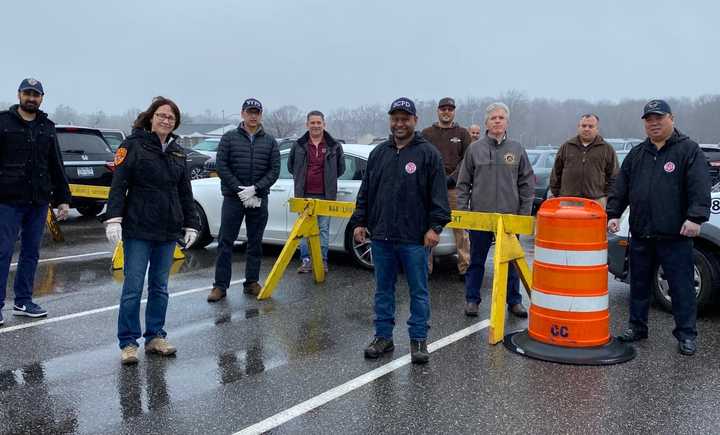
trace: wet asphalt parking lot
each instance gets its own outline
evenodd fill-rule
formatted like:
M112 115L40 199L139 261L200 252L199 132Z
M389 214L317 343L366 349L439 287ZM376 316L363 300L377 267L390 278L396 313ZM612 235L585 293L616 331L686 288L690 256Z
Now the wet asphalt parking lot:
M463 316L464 288L454 272L452 260L442 258L430 280L432 312L430 339L432 351L430 363L422 367L409 364L407 331L408 297L402 274L398 290L398 310L394 353L375 361L364 360L362 350L372 337L372 273L354 266L348 256L331 253L328 280L316 286L311 276L295 274L296 258L270 300L260 301L241 294L245 255L241 245L235 249L233 284L226 300L213 305L204 301L213 281L215 246L187 253L187 258L174 264L169 286L171 294L166 326L171 342L178 347L177 357L167 358L141 355L138 366L121 367L115 334L122 272L110 270L110 251L100 222L74 214L61 226L68 241L55 244L46 234L35 284L36 301L51 313L45 321L11 316L13 267L0 335L0 434L128 433L231 434L244 430L277 433L654 433L720 433L720 308L699 317L699 352L693 357L682 357L676 351L671 314L652 308L649 340L636 345L638 356L628 363L602 367L567 366L532 360L487 343L490 295L484 291L480 317L474 319ZM618 334L625 325L628 285L610 280L611 331ZM267 275L280 248L267 246L261 275ZM508 317L506 332L525 328L527 322ZM532 239L523 239L523 245L532 252Z

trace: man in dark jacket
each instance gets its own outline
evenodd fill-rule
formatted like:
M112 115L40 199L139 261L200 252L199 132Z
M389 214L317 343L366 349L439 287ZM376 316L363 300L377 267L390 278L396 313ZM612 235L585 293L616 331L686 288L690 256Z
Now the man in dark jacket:
M449 202L451 209L458 209L456 183L460 164L472 140L470 135L466 129L454 122L456 105L454 99L447 97L440 99L438 105L438 122L423 130L422 135L430 142L437 147L442 157L446 176ZM470 262L469 239L467 231L463 229L453 229L457 255L457 265L459 274L464 277ZM429 257L429 272L432 273L433 265L432 251Z
M586 114L581 116L578 126L578 134L563 144L557 152L550 178L549 187L552 196L568 196L581 197L596 200L605 207L611 183L618 170L618 161L615 149L600 136L598 131L599 117L594 114Z
M268 218L268 196L270 188L278 178L280 169L280 160L277 142L273 136L263 130L261 122L263 109L260 101L250 97L243 103L241 116L243 120L237 129L229 131L223 135L219 144L216 159L217 170L221 181L223 200L214 286L208 297L208 302L215 302L224 298L231 279L232 248L237 238L243 219L246 219L247 235L247 256L245 272L244 293L257 296L260 292L262 286L258 283L262 256L262 243L263 235Z
M526 152L520 143L508 138L509 109L505 104L497 102L489 105L486 109L485 118L486 132L485 136L470 146L460 167L457 186L458 192L458 205L460 209L482 212L524 215L530 215L534 196L534 174ZM465 277L466 293L465 315L473 317L478 316L478 305L481 301L480 291L484 277L486 259L493 240L494 233L486 231L470 231L471 262ZM508 271L506 303L511 314L523 318L527 317L527 312L522 303L522 297L519 290L519 277L515 266L511 265Z
M46 311L32 301L33 284L39 256L39 250L50 202L58 205L58 219L66 219L71 195L64 171L54 124L40 108L44 94L41 83L33 78L22 80L18 90L19 103L0 113L0 310L4 305L6 287L11 260L18 234L21 238L21 250L14 285L14 300L13 315L32 317L42 317L48 315ZM0 326L5 321L0 311Z
M608 228L612 233L619 230L620 218L626 208L630 206L629 222L631 235L629 259L631 296L629 328L618 338L622 341L631 342L648 338L647 325L651 291L656 265L660 265L671 289L673 314L676 324L673 334L677 339L679 353L692 356L696 351L696 298L694 289L693 238L699 234L701 224L710 218L710 182L706 159L698 144L674 128L674 119L669 104L662 100L652 100L645 105L643 117L648 138L632 149L625 159L613 187L607 208Z
M345 164L342 144L334 139L325 129L325 123L324 114L319 111L312 111L307 114L306 124L308 131L292 145L287 164L288 170L294 177L294 197L299 198L311 198L329 200L337 200L337 180L345 171ZM330 216L317 216L318 222L323 263L326 273L328 269L327 257L328 253ZM302 264L298 269L298 273L308 273L312 271L312 265L307 241L302 239L300 245L300 253Z
M364 352L366 358L376 358L394 349L393 334L395 311L395 288L399 263L404 268L410 291L410 317L408 322L411 345L411 358L413 363L426 363L429 359L426 341L430 314L427 263L428 250L436 246L443 228L450 220L450 214L442 159L436 148L415 131L417 117L414 103L406 98L399 98L393 102L389 111L392 136L371 152L351 220L355 240L362 244L370 231L376 283L375 302L375 338Z

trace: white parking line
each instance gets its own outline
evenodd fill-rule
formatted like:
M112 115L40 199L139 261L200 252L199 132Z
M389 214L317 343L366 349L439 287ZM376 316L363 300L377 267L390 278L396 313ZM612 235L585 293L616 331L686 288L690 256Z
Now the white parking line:
M260 434L271 430L297 417L307 413L371 382L410 363L410 355L405 355L386 364L299 404L294 406L233 434L238 435ZM489 326L489 318L452 334L428 345L429 352L434 352L461 339L485 329Z
M0 327L0 334L6 333L19 330L46 325L63 321L105 312L114 310L119 308L119 305L114 305L57 317L53 317L33 322L6 327ZM214 286L207 286L171 293L169 295L169 297L177 297L204 291L211 290ZM243 280L230 281L230 285L234 285L243 282ZM141 303L146 303L148 299L143 299ZM11 308L8 312L12 312Z
M81 258L87 257L105 255L112 253L108 251L98 251L100 252L95 252L75 255L59 257L54 258L42 259L39 260L38 263L42 263L55 261L59 261L68 259ZM16 261L15 263L11 263L11 267L15 267L19 264Z

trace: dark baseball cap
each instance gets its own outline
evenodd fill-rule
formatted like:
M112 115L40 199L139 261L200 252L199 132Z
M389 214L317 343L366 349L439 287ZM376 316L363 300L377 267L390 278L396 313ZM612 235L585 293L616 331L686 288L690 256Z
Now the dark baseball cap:
M244 111L248 109L256 109L262 112L263 110L262 103L258 100L253 98L249 98L244 101L244 102L242 106L242 110Z
M33 78L25 78L20 84L18 90L20 92L27 90L32 90L37 92L42 95L44 95L42 84L37 80Z
M669 104L663 100L655 99L648 102L644 107L642 119L644 119L650 114L657 114L659 115L672 114L671 108Z
M392 102L390 109L389 108L388 114L391 114L396 111L403 111L416 117L416 110L414 102L410 99L405 97L400 97Z
M454 99L450 97L445 97L440 100L438 104L438 108L445 106L450 106L454 108L456 107L456 105Z

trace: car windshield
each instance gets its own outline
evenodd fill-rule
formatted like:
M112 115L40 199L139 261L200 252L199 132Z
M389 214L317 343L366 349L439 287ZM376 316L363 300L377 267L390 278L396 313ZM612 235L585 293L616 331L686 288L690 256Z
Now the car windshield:
M219 140L207 140L200 142L194 146L193 147L194 150L201 151L213 151L213 152L217 151L218 146L219 144Z
M98 135L79 131L73 132L69 132L59 131L57 135L60 148L64 153L82 153L86 154L101 153L110 153L107 143Z
M616 151L621 151L625 149L626 141L622 140L612 139L607 139L606 142L610 144Z
M542 153L540 152L535 152L527 151L527 154L531 165L534 167L539 160Z

